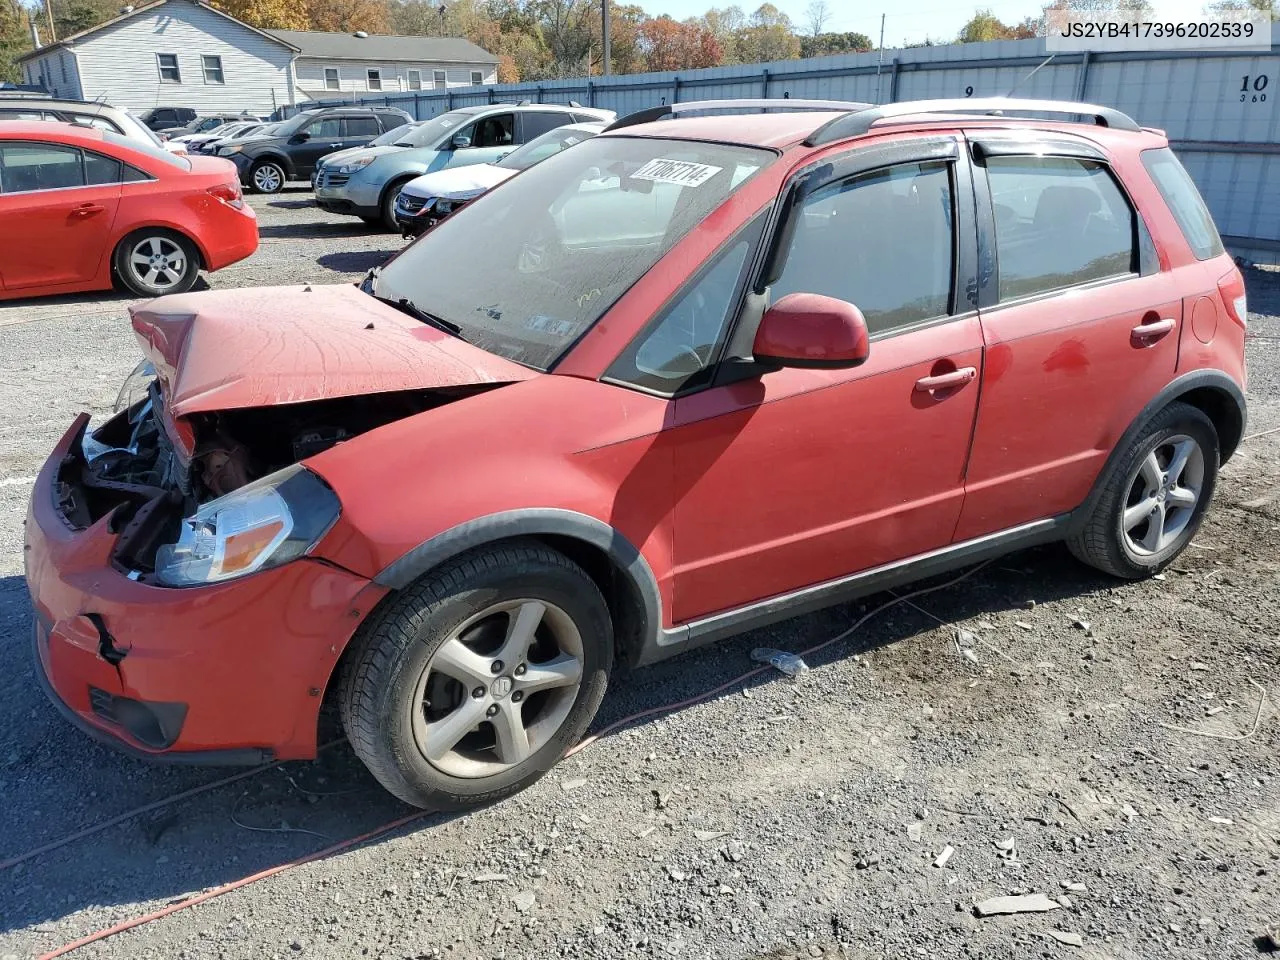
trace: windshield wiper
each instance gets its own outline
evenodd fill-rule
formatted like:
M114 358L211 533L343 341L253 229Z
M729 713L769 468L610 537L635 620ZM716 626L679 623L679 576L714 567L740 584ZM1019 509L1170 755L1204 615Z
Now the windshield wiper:
M461 327L450 321L423 311L407 298L401 298L395 299L373 295L375 299L395 308L421 322L429 325L465 341L461 334Z

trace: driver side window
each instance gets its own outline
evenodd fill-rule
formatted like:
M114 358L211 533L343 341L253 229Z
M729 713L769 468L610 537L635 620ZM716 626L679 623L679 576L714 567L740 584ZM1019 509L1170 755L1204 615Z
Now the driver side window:
M481 119L474 124L471 133L471 146L476 148L505 146L514 144L514 114L502 114Z
M606 374L606 379L669 395L703 385L710 381L716 352L723 339L740 295L752 252L763 228L763 217L748 226L713 258L665 310L620 356Z

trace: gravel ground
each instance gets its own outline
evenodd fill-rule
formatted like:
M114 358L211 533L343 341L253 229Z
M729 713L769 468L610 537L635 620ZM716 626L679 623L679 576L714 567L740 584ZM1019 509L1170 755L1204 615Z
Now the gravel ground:
M386 958L919 956L938 957L1228 958L1257 956L1266 926L1280 924L1280 589L1280 432L1251 440L1225 469L1217 502L1194 545L1163 579L1123 585L1081 568L1056 546L999 560L963 582L900 605L808 660L813 670L798 680L760 676L717 697L603 738L520 796L467 817L428 816L371 841L78 951L77 957L145 958L382 957ZM0 645L13 664L0 679L0 717L10 734L0 749L1 860L235 771L152 766L119 756L70 729L37 690L28 651L29 605L21 577L21 524L32 476L77 409L105 412L138 354L119 298L80 297L0 305L0 545ZM380 790L340 742L311 764L286 764L140 816L0 872L0 960L38 955L85 934L360 834L410 812ZM356 279L401 242L311 207L304 192L256 199L264 241L256 257L211 277L212 286ZM618 680L597 724L714 688L750 669L748 650L762 643L798 651L838 634L887 595L786 623ZM1251 433L1280 426L1280 273L1250 270ZM1010 893L1047 893L1053 912L977 919L973 903ZM975 661L958 654L955 627L973 632Z

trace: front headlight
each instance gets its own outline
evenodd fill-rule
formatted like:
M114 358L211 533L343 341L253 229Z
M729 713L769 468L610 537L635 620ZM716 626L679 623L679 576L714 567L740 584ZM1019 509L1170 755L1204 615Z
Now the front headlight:
M340 174L353 174L363 169L369 165L374 161L375 157L365 157L343 163L337 167L336 172Z
M222 147L218 151L219 156L229 156L242 152L243 146L241 145L231 145Z
M167 586L191 586L225 581L283 564L305 554L327 533L339 516L341 506L335 493L316 475L296 464L247 485L200 507L193 516L183 519L177 543L159 546L156 555L156 578Z

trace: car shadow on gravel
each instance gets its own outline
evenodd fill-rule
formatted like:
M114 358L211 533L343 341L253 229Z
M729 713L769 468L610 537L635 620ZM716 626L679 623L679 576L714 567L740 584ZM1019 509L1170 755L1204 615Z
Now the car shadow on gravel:
M356 217L349 220L338 222L320 220L259 226L259 236L263 239L317 239L384 234L390 240L394 236L383 228L371 226Z
M314 199L307 199L279 200L268 202L268 206L281 209L298 209L315 208L315 204Z
M0 319L6 308L59 307L66 306L96 306L101 304L122 303L141 300L139 295L127 290L114 288L109 290L90 291L79 293L54 296L37 296L0 301ZM206 275L202 273L196 280L191 289L193 292L211 289Z
M413 811L386 793L353 755L330 716L322 724L322 749L317 761L288 763L155 810L0 871L1 933L59 920L89 907L121 906L140 913L142 903L166 903L318 851L341 839L356 837ZM0 578L0 640L12 667L0 685L0 720L11 733L0 764L0 796L10 828L0 840L0 862L142 806L243 771L153 764L123 756L74 730L38 692L29 646L29 601L21 577ZM773 646L798 653L845 631L866 612L894 598L881 594L759 630L616 679L593 727L598 730L627 716L694 697L758 666L748 656L754 646ZM961 583L915 599L918 606L944 621L974 618L1103 589L1116 583L1081 567L1059 547L1044 547L998 560ZM871 620L858 632L805 659L811 668L917 637L939 626L927 614L901 603ZM445 824L452 816L432 814L408 828L419 834ZM744 686L793 682L778 672L752 677ZM741 695L744 684L734 684L718 697ZM679 723L680 710L657 715L666 722ZM734 732L725 731L727 748Z
M326 269L341 273L359 273L367 271L386 262L396 251L390 249L380 251L355 251L327 254L320 256L316 262Z

